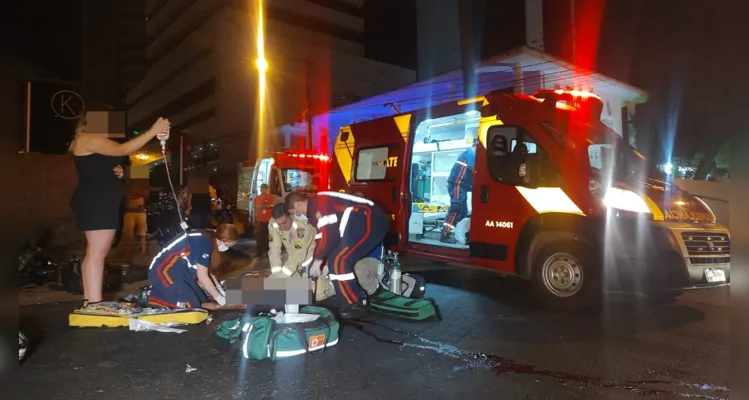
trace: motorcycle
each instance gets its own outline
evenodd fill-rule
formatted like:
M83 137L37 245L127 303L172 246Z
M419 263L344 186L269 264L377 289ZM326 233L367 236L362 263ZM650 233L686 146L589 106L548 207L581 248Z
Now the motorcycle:
M163 192L158 194L157 201L151 204L146 207L147 217L147 225L148 229L147 236L148 240L156 240L158 244L162 247L166 245L176 236L183 231L181 226L177 208L171 193ZM184 212L186 204L186 190L184 189L179 192L178 198L180 210Z
M41 286L50 283L55 283L62 284L59 265L47 254L43 250L45 240L43 239L32 245L29 241L22 241L18 260L19 264L18 271L23 286L30 284Z

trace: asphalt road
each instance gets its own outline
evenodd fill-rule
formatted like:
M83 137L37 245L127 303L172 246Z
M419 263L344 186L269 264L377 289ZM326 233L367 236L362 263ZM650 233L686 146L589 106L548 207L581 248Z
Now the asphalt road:
M729 399L729 292L727 288L688 292L672 305L658 305L633 295L611 294L603 310L572 313L553 313L534 308L524 294L525 285L487 272L403 261L405 265L419 270L429 280L428 295L437 300L444 320L418 323L403 322L375 315L365 324L343 326L339 345L319 353L279 361L243 362L222 339L211 337L212 324L189 327L186 333L131 332L125 329L78 329L66 327L67 313L77 304L65 303L22 307L21 325L37 344L17 373L8 398L21 399L214 399L249 398L276 399L509 399ZM186 373L187 363L198 370Z

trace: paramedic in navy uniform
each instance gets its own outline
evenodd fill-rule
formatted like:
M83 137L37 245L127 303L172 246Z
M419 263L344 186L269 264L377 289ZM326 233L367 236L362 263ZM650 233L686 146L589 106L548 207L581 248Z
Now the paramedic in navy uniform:
M334 284L339 303L343 303L339 314L344 318L360 318L368 313L365 296L365 292L357 281L354 268L358 261L369 256L371 252L381 244L389 229L389 222L387 214L372 202L364 198L343 193L333 192L320 192L316 195L307 195L297 192L291 192L286 199L286 206L298 216L306 215L312 225L316 227L314 260L309 268L309 277L314 278L324 275L321 266L326 259L330 279Z
M238 235L236 227L230 224L222 224L213 232L202 230L191 230L179 235L157 254L149 268L148 279L152 286L148 298L149 306L156 307L181 308L200 308L207 300L206 292L221 306L226 304L225 294L211 276L209 271L216 271L221 261L220 253L227 250L236 243Z
M472 145L459 155L451 170L450 174L447 181L447 187L451 201L447 216L443 225L443 231L440 241L446 243L456 243L455 239L450 237L450 233L460 221L466 217L468 211L467 204L467 192L472 190L475 155L477 141L475 138Z

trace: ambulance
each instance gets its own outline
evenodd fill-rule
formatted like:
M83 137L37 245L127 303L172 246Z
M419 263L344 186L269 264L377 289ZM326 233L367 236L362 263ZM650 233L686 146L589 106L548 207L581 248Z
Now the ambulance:
M348 125L341 128L335 142L330 173L333 190L360 194L375 202L390 214L391 226L385 245L402 253L438 261L479 266L530 280L535 293L546 306L561 309L576 309L597 304L605 288L624 287L669 298L688 288L730 285L730 231L719 224L710 208L700 199L669 183L637 150L600 121L604 101L590 92L574 90L545 90L529 95L495 91L480 97ZM457 157L477 140L472 188L468 192L468 216L457 224L454 241L440 240L450 202L447 179Z
M309 193L315 193L322 190L328 190L330 186L328 170L332 159L326 154L318 152L303 152L291 150L286 150L281 152L274 152L270 156L256 160L253 166L247 161L240 168L238 197L246 198L244 209L248 214L250 222L254 221L254 198L260 194L260 189L263 184L267 184L270 192L276 199L276 204L281 202L290 191L303 191Z

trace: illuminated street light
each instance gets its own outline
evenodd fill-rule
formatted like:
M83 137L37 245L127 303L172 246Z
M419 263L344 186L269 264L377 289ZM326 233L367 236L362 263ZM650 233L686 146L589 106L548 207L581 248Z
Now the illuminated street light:
M664 167L664 172L669 175L672 174L673 170L673 166L671 163L667 163Z
M258 70L257 103L257 147L258 156L261 157L266 143L266 121L265 121L267 101L266 92L267 88L266 75L268 64L265 57L264 16L264 0L254 0L256 8L256 49L257 53L256 66Z
M256 65L259 70L261 73L265 73L267 71L268 67L267 61L263 58L258 58L260 59L256 60Z

